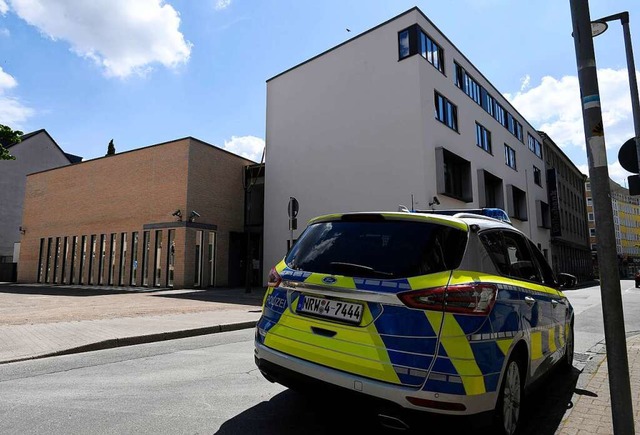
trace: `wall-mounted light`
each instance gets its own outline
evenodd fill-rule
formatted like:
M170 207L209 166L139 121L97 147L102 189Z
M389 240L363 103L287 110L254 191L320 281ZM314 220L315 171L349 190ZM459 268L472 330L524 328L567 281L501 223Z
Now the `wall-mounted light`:
M171 215L176 217L178 221L182 221L182 214L180 209L179 209L172 213L173 214Z
M200 217L200 214L194 210L192 210L189 217L189 222L194 222L194 221L196 217Z
M26 233L26 228L23 228L21 225L19 228L20 233L23 235Z

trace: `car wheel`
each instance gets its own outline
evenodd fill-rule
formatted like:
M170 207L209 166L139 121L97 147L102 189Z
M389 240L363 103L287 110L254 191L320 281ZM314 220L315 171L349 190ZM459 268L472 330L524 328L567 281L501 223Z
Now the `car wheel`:
M507 435L512 435L517 432L523 396L523 373L520 360L512 357L508 362L500 390L500 392L495 411L495 429L496 433Z
M562 365L564 370L569 371L573 369L574 349L574 328L572 323L569 329L569 332L566 338L565 347L565 355L562 361Z

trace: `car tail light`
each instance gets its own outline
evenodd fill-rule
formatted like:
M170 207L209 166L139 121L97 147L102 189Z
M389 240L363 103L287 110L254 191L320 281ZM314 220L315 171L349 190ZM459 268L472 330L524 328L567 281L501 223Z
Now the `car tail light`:
M487 284L480 283L476 284L472 284L456 285L404 292L397 295L403 303L411 308L442 311L465 314L476 315L485 315L490 312L495 302L497 293L497 287L493 284Z
M282 281L282 279L278 272L273 268L269 271L267 286L270 287L277 287Z

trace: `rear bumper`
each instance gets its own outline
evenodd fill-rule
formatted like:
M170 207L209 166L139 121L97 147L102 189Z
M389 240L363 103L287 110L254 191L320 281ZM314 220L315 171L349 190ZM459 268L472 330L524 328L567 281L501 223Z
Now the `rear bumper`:
M330 389L340 388L353 393L360 393L406 410L418 411L451 415L474 415L494 410L498 392L491 392L473 396L455 395L419 390L378 381L347 373L287 355L269 348L255 341L255 358L256 364L266 378L273 381L289 387L305 388L308 384L314 388L323 387ZM414 405L407 400L407 396L426 400L437 405L433 407L426 407ZM464 405L464 410L437 409L446 408L448 404Z

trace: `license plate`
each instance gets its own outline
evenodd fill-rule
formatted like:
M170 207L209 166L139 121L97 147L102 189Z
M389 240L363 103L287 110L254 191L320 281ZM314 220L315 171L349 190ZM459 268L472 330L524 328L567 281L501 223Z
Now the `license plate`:
M325 318L334 319L350 323L359 324L362 318L363 308L362 304L353 303L309 296L301 295L298 302L297 308L297 312L305 313Z

